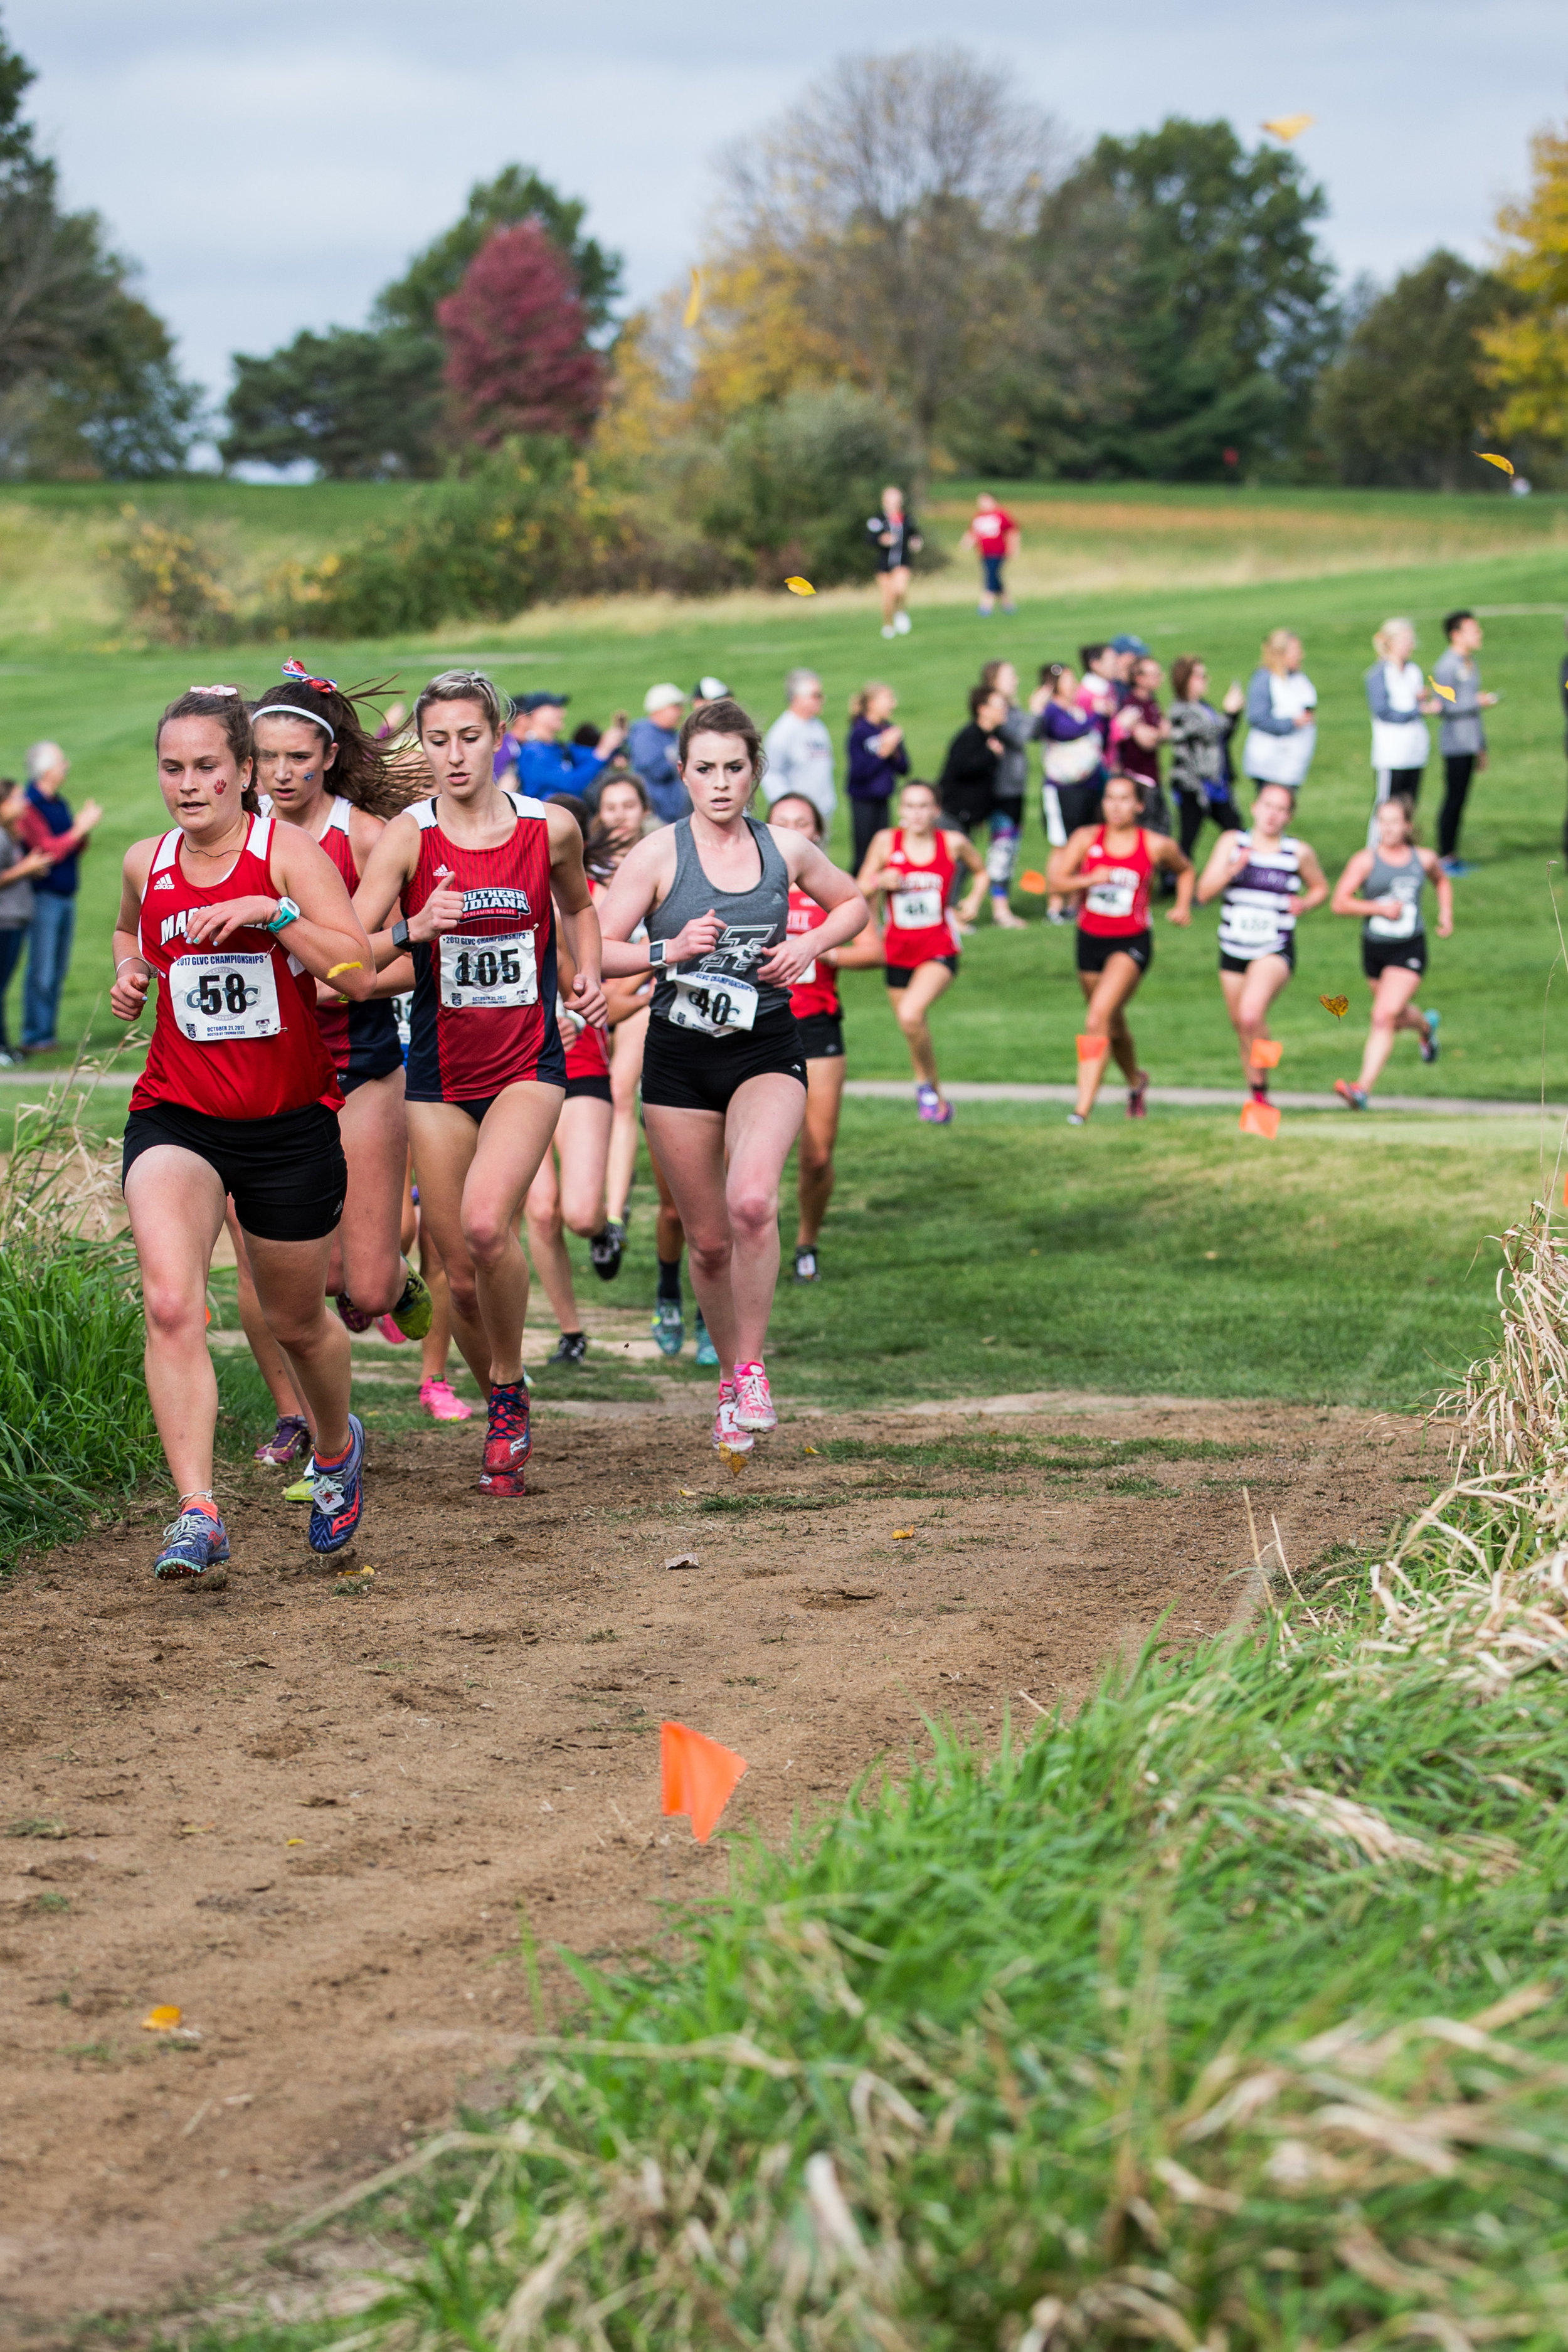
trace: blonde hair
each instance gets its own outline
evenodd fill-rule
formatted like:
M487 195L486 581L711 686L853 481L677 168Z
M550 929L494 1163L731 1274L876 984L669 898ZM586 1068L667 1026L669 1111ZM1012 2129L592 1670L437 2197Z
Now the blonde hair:
M1372 641L1374 650L1382 660L1392 658L1391 643L1393 634L1397 631L1408 632L1413 649L1417 640L1417 632L1414 621L1403 616L1394 616L1386 620L1373 635Z
M886 682L872 680L864 685L850 697L848 707L848 713L852 719L865 718L870 698L877 694L895 691Z
M1263 639L1260 650L1260 664L1276 675L1285 675L1285 659L1287 649L1292 642L1299 642L1299 633L1288 627L1276 627Z

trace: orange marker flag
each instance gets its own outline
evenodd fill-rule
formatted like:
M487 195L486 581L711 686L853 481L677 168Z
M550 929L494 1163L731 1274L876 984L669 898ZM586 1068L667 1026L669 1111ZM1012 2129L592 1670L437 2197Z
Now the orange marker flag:
M1109 1039L1080 1034L1076 1037L1077 1057L1080 1063L1096 1061L1103 1057L1109 1051Z
M689 1815L696 1842L707 1843L739 1781L748 1769L747 1760L721 1744L675 1721L661 1722L662 1812L666 1815Z
M1035 870L1026 870L1019 875L1017 886L1022 892L1030 895L1046 895L1047 887L1047 879L1044 874Z
M1279 1066L1283 1047L1279 1042L1258 1038L1253 1041L1250 1055L1251 1066L1256 1068L1273 1068Z
M1242 1132L1257 1135L1270 1140L1277 1139L1281 1120L1281 1113L1276 1106L1254 1101L1247 1104L1240 1113L1239 1126Z

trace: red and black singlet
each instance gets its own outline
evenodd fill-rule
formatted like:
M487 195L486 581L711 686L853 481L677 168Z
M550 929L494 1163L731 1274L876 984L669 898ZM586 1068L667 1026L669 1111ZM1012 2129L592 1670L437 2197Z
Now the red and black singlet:
M529 1079L564 1086L565 1060L556 1018L557 976L548 819L542 802L508 793L518 820L508 840L490 849L471 849L453 842L439 828L435 798L409 810L420 829L419 860L401 897L405 915L411 919L437 888L461 891L465 911L459 929L410 947L416 972L407 1065L407 1097L411 1101L488 1102L510 1085Z
M587 1078L607 1078L610 1067L606 1032L604 1028L590 1024L577 1026L575 1034L565 1047L564 1064L567 1081ZM602 896L602 885L590 876L588 885L591 899Z
M240 1121L270 1119L317 1101L337 1111L342 1097L315 1014L315 982L287 950L287 935L246 927L222 947L185 948L185 930L195 911L242 898L279 896L270 867L274 820L259 815L251 820L246 841L227 876L211 887L197 886L185 876L180 852L184 836L177 827L161 838L151 865L139 919L138 950L159 981L153 1033L145 1066L131 1096L132 1111L173 1102L214 1118Z
M822 1014L837 1016L841 1013L835 968L818 957L806 966L791 992L790 1010L797 1021ZM808 895L793 886L788 896L787 935L798 938L815 929L823 919L823 910Z
M1079 869L1080 876L1090 882L1079 916L1079 927L1088 935L1104 938L1132 938L1150 929L1149 906L1151 885L1154 870L1143 828L1137 828L1135 848L1128 856L1112 857L1106 847L1106 827L1101 824L1086 850Z
M908 850L903 828L897 828L884 863L888 877L882 883L888 916L884 945L884 963L898 969L914 969L923 963L957 954L960 940L948 908L959 869L943 831L936 832L931 851L917 861Z

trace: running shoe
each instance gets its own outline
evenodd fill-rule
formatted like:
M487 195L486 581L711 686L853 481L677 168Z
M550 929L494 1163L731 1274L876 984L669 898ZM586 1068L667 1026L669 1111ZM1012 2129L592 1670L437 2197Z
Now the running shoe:
M445 1423L465 1421L472 1416L472 1406L458 1397L446 1378L423 1380L419 1391L419 1399L422 1408L436 1421Z
M737 1418L737 1393L735 1382L720 1382L717 1413L712 1432L712 1444L715 1451L745 1455L752 1450L754 1440L752 1433L742 1427Z
M531 1448L529 1398L524 1381L493 1385L489 1401L487 1431L479 1487L497 1497L511 1497L523 1494L523 1471Z
M308 1423L301 1415L278 1415L273 1436L260 1442L254 1450L254 1460L276 1466L284 1466L310 1450L310 1436Z
M1336 1079L1333 1091L1353 1111L1365 1111L1369 1106L1369 1097L1366 1090L1352 1085L1342 1079Z
M1147 1093L1151 1081L1148 1072L1140 1071L1136 1079L1130 1085L1127 1104L1127 1114L1130 1118L1137 1119L1147 1118Z
M681 1300L678 1298L658 1298L650 1329L660 1352L668 1358L679 1355L684 1340L684 1322Z
M624 1250L626 1229L624 1223L613 1220L606 1223L600 1232L590 1238L590 1259L595 1272L602 1280L608 1281L614 1279L618 1272Z
M891 625L882 626L881 635L884 640L891 641L897 633Z
M1438 1059L1439 1048L1437 1034L1441 1015L1437 1011L1428 1011L1426 1015L1426 1034L1420 1043L1420 1055L1424 1064L1433 1064Z
M761 1360L735 1367L736 1418L739 1428L757 1433L766 1433L777 1426L777 1415L772 1402L768 1381Z
M357 1530L363 1509L363 1466L365 1435L358 1417L350 1412L351 1444L342 1461L324 1465L318 1462L313 1468L313 1500L308 1537L311 1549L319 1555L331 1555L346 1548Z
M1450 857L1440 860L1442 870L1448 878L1459 878L1476 870L1476 863L1457 857Z
M1267 1080L1262 1078L1253 1078L1249 1083L1249 1089L1252 1101L1257 1104L1267 1105L1268 1101L1268 1092Z
M388 1344L398 1345L405 1343L406 1335L399 1329L390 1312L375 1318L374 1328Z
M162 1580L176 1580L198 1577L213 1566L228 1560L231 1552L221 1517L193 1507L184 1511L164 1530L162 1549L153 1569L154 1577Z
M547 1360L548 1363L577 1366L584 1362L587 1351L586 1335L581 1331L569 1333L563 1330L553 1351Z
M821 1279L816 1246L797 1246L795 1253L794 1279L799 1283L813 1283Z
M1068 1114L1067 1124L1073 1128L1081 1128L1088 1123L1086 1115L1079 1113L1075 1109Z
M400 1338L411 1340L422 1340L429 1332L434 1319L434 1301L428 1286L420 1274L409 1268L404 1291L390 1312L390 1317L380 1318L380 1326L384 1331L386 1323L390 1319Z
M951 1123L953 1116L952 1106L943 1101L935 1087L922 1084L917 1087L917 1110L919 1118L924 1123L945 1124Z
M303 1474L298 1480L284 1489L283 1499L291 1503L313 1504L314 1498L314 1465L312 1457L307 1461Z
M351 1333L361 1334L370 1329L376 1318L354 1307L348 1294L344 1292L337 1295L334 1299L335 1311Z
M718 1353L705 1325L700 1309L696 1317L695 1338L695 1361L700 1367L710 1368L716 1366L719 1361Z
M906 635L910 633L912 626L911 618L907 612L901 611L895 615L893 625L895 634L899 635Z

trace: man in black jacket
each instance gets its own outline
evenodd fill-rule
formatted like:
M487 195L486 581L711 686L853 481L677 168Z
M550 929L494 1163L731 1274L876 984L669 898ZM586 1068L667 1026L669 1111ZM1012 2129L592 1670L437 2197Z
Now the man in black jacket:
M950 741L938 787L944 814L970 836L992 815L997 773L1006 750L999 732L1007 712L1007 698L994 688L981 684L969 695L970 720Z

